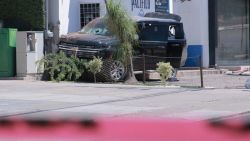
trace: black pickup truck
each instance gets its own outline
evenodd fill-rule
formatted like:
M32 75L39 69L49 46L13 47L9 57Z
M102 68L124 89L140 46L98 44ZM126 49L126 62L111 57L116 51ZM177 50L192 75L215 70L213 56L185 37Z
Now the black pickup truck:
M184 32L183 25L178 18L160 18L154 15L148 15L148 17L133 17L137 24L139 30L138 34L139 40L139 47L134 47L134 55L136 56L144 54L146 55L146 69L151 70L156 68L156 63L163 61L170 62L173 67L177 68L181 66L181 60L186 60L182 58L181 59L183 50L186 46L186 41ZM119 41L107 29L103 18L97 18L88 24L80 31L75 33L71 33L62 37L58 46L60 50L64 51L68 55L75 55L80 58L89 59L93 58L95 56L101 57L105 60L103 70L104 77L105 81L118 81L123 80L126 74L126 67L119 61L112 59L113 55L116 50L116 46L119 45ZM134 62L134 70L140 70L142 67L140 59L135 57ZM168 58L160 58L162 57L170 57Z

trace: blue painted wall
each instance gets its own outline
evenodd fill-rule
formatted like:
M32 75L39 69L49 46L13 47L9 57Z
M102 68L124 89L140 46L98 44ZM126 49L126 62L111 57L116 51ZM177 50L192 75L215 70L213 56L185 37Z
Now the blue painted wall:
M202 54L202 52L203 46L201 45L189 45L187 51L188 55L185 65L185 67L196 67L200 66L200 62L199 60Z

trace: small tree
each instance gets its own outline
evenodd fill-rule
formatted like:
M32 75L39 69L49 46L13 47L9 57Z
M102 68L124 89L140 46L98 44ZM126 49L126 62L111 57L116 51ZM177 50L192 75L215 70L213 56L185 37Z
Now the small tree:
M107 27L117 38L120 42L120 46L117 47L117 59L121 60L126 66L131 66L129 67L128 68L128 74L126 80L128 83L136 81L133 71L133 67L132 58L133 47L132 44L136 42L135 38L137 34L137 26L136 24L131 18L128 14L125 9L123 9L120 3L115 2L112 0L105 0L106 5L107 13L105 17L105 22L107 23Z
M160 78L163 86L164 85L165 87L166 83L166 79L167 80L171 77L173 72L173 67L169 64L171 63L160 62L158 63L157 64L157 72L160 74Z
M96 84L96 74L100 72L103 64L103 62L101 58L98 58L94 57L94 59L89 62L87 66L90 72L93 73L94 77L94 81Z

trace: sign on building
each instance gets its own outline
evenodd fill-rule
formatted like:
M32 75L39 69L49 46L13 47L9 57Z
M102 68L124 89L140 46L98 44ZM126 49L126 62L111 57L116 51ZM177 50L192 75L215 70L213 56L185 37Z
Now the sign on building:
M131 1L130 5L129 5L127 5L129 1L125 2L124 3L124 7L127 8L129 7L127 6L129 6L131 7L132 8L127 10L130 11L131 14L132 12L132 15L144 16L147 12L151 12L152 11L152 7L153 1L151 0L131 0Z
M169 13L169 0L155 0L155 12L168 13Z

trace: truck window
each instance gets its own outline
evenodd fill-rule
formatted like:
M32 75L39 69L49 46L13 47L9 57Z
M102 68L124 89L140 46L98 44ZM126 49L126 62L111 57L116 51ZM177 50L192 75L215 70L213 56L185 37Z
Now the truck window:
M184 39L183 25L179 23L173 23L175 24L170 24L169 27L169 33L168 37L170 40L173 39Z
M168 28L167 30L167 25L162 24L158 23L148 22L142 22L144 23L140 23L138 24L139 32L139 40L148 41L167 41L168 37L168 32L167 34Z

